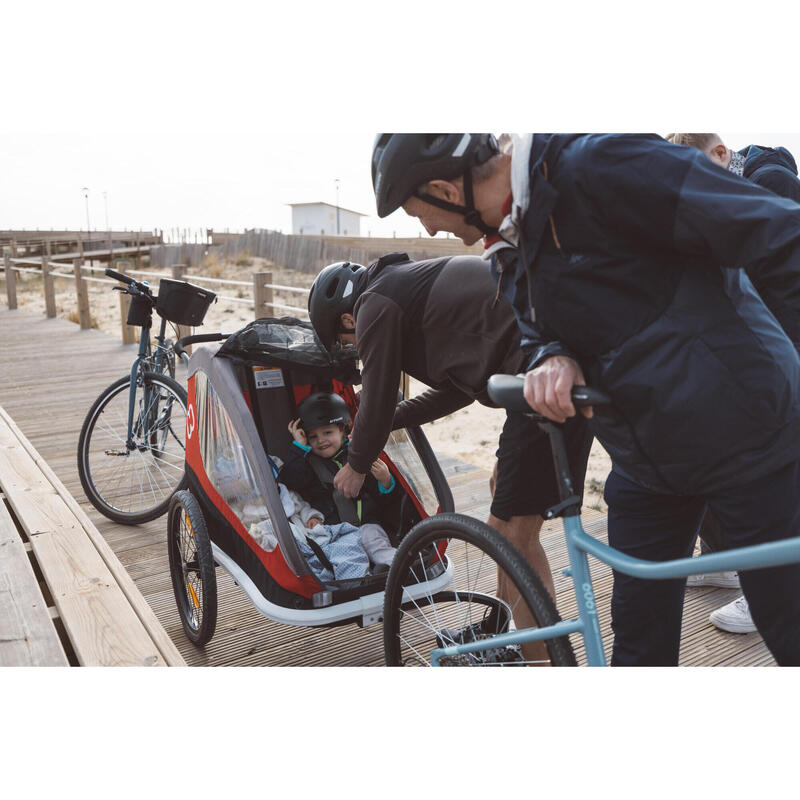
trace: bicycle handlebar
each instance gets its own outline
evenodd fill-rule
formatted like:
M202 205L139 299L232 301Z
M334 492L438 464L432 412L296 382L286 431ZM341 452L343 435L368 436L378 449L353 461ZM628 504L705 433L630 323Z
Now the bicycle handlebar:
M199 343L221 341L228 338L230 334L213 333L215 334L202 334L187 336L180 339L174 344L173 348L177 355L182 358L185 354L185 347L192 344Z
M487 388L489 396L493 402L507 410L528 413L534 413L523 395L524 381L524 376L498 374L490 377ZM581 407L611 404L611 399L601 391L585 386L573 386L572 391L572 401L575 407Z
M107 267L104 271L106 275L130 286L136 282L134 279Z

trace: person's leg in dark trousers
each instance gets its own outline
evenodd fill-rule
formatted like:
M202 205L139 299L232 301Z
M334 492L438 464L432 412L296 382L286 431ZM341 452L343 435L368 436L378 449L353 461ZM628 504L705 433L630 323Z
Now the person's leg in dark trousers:
M709 508L721 524L725 547L733 548L789 538L800 535L800 494L798 483L800 476L800 464L793 463L772 474L744 486L716 493L709 498ZM754 622L778 664L785 665L800 665L800 563L781 567L740 572L740 582Z
M724 548L721 526L713 514L707 512L704 516L700 526L699 535L701 542L701 554L706 554L714 552L718 552Z
M631 556L653 561L662 561L689 556L705 505L705 499L653 493L612 471L605 485L605 498L608 505L608 538L611 546ZM612 627L615 635L611 666L672 666L678 663L685 579L655 581L638 579L615 571L612 598Z

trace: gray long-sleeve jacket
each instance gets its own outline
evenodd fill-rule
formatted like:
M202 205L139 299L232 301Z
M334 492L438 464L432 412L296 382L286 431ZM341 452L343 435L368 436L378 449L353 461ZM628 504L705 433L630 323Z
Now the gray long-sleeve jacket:
M520 333L508 300L498 296L487 263L476 256L460 256L413 262L404 254L394 254L372 264L365 274L354 310L357 346L362 363L362 389L359 409L354 422L348 462L358 473L366 473L393 429L435 420L476 401L492 406L485 391L488 378L496 372L519 373L526 360L520 348ZM395 406L402 371L431 387L428 392Z

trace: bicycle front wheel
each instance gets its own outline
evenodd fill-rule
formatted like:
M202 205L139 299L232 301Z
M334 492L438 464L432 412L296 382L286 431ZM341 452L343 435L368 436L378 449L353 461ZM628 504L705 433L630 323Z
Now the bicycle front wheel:
M143 372L138 375L133 391L134 413L132 431L128 435L128 415L131 396L131 384L129 376L114 382L100 395L90 409L83 424L78 445L78 467L81 483L88 499L98 511L110 519L123 524L138 524L153 520L167 511L172 494L185 486L185 433L187 396L185 390L174 380L165 375Z
M484 646L480 650L443 657L441 666L571 666L577 663L567 636L514 646L493 646L492 637L517 629L551 626L560 620L551 598L538 577L516 548L493 528L464 515L446 513L433 516L416 525L399 546L388 575L384 601L384 646L386 665L391 666L430 666L432 650L480 641ZM451 572L450 581L445 577L445 567Z

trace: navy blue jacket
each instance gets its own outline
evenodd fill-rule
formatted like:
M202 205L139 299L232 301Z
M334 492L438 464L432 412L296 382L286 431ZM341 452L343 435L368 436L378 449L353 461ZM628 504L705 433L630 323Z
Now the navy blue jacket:
M744 177L782 197L788 198L800 203L800 181L795 160L790 151L783 147L773 148L751 145L737 152L745 157Z
M655 491L696 495L753 481L797 459L800 445L800 360L795 349L740 267L757 266L762 281L782 315L781 324L800 342L800 206L718 167L699 151L669 143L654 135L598 135L536 135L531 152L531 204L522 222L519 258L503 285L519 318L532 366L556 352L573 356L581 364L588 382L609 393L614 405L596 409L590 428L610 453L616 471Z

